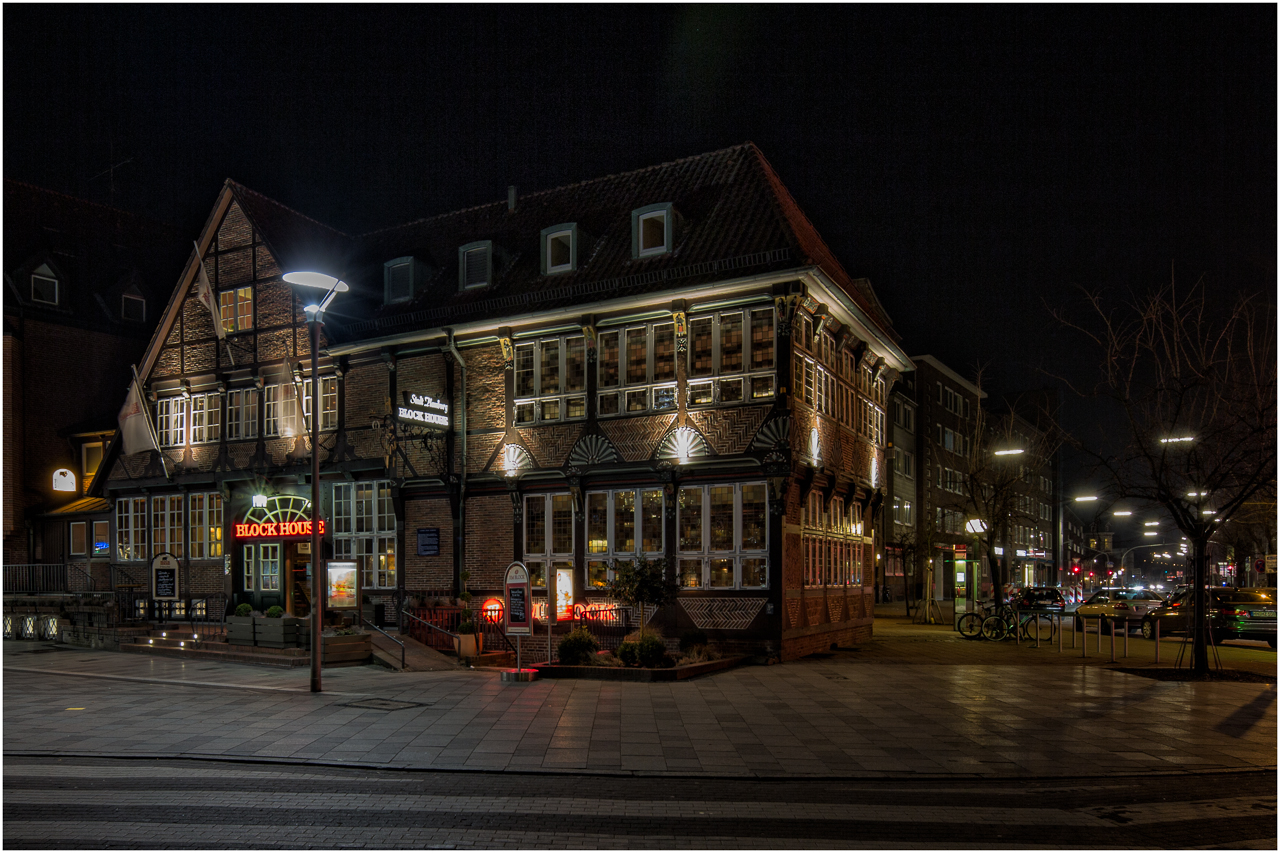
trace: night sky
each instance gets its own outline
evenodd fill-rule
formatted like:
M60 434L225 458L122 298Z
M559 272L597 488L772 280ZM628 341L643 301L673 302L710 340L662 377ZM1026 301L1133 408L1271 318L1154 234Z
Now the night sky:
M988 388L999 393L1042 385L1041 363L1072 370L1072 343L1053 328L1043 303L1060 304L1080 285L1115 294L1203 276L1218 291L1276 291L1276 6L993 7L779 6L254 6L4 6L5 176L152 215L197 236L227 176L341 230L356 233L503 198L510 183L531 192L754 140L850 272L870 279L911 354L932 353L968 376L979 362L989 363Z

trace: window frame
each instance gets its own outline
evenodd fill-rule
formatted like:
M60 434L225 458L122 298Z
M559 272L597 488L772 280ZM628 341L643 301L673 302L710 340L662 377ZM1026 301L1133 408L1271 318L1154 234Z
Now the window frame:
M546 336L518 340L514 345L513 422L514 426L534 426L545 423L576 422L587 418L587 373L589 364L586 335L571 333L559 336ZM544 350L553 342L557 348L557 391L543 393ZM580 389L567 390L569 370L571 364L570 351L572 342L576 342L582 364ZM525 369L521 367L521 356L531 352L531 362L528 369L533 393L521 394L520 381ZM579 399L582 407L579 415L569 415L569 404ZM549 403L558 403L558 414L554 417L547 417Z
M540 259L541 273L545 276L577 272L578 265L579 233L577 223L559 223L542 230L540 236ZM569 239L569 259L567 263L552 266L552 260L551 240L566 235Z
M824 511L820 493L815 490L808 493L802 505L801 534L802 572L803 585L807 588L834 587L852 588L865 586L867 571L874 573L874 524L869 535L864 531L864 523L857 515L857 502L834 497Z
M671 253L674 248L674 209L670 201L648 205L631 211L632 259L636 260L665 255ZM645 223L662 216L664 237L661 247L642 249L643 228Z
M61 289L61 284L60 279L52 275L45 275L38 272L31 273L30 290L30 298L31 302L36 304L57 306L60 305ZM43 282L51 283L53 287L53 301L38 297L36 289L37 287L36 283L37 279Z
M412 256L404 256L384 262L384 288L383 305L399 304L413 301L416 295L418 271L416 258ZM402 266L408 267L408 294L392 299L390 293L393 270Z
M463 291L477 289L492 285L494 276L494 253L492 240L482 240L465 244L458 247L458 261L459 265L458 280L458 290ZM467 279L466 259L469 252L483 250L486 264L485 281L468 284Z
M529 568L531 588L546 590L551 577L557 568L574 567L579 525L573 513L572 496L569 492L524 494L522 498L524 518L522 541L525 565ZM555 514L557 501L568 503L570 535L571 539L569 551L556 550ZM536 512L541 514L542 545L539 550L531 551L531 529L530 520Z
M183 447L187 445L188 398L178 394L158 396L155 405L155 425L157 442L161 448L170 447Z
M150 502L146 496L132 496L117 499L116 516L116 536L115 551L120 562L140 562L148 559L150 522ZM127 534L128 542L123 541L127 538L123 534Z
M195 560L221 559L224 552L224 506L221 493L215 492L203 493L197 492L188 495L188 521L187 540L190 559Z
M598 489L587 492L584 497L587 509L587 552L585 556L587 572L587 589L598 589L603 585L592 582L592 563L604 566L604 582L612 581L614 574L610 564L618 560L631 560L638 557L649 560L662 558L665 553L665 528L666 496L662 487L638 485L634 487L602 490ZM632 518L632 538L635 548L631 551L624 551L615 547L618 530L615 494L633 493ZM593 495L605 497L606 516L605 545L603 550L590 550L590 509ZM657 494L660 499L656 518L659 543L657 550L644 550L646 528L644 498L645 494Z
M356 481L331 484L334 559L349 559L357 562L361 587L366 591L396 589L400 568L396 555L399 523L394 510L390 479ZM357 490L362 487L369 487L369 495L362 497Z
M257 387L249 386L228 390L227 395L227 404L224 425L228 441L256 440L258 436L258 417L262 393Z
M218 292L219 308L219 317L225 334L237 334L252 331L254 327L256 301L253 284L227 288ZM230 308L230 316L227 315Z
M71 556L87 556L88 550L88 541L87 524L83 521L73 521L68 523L68 554ZM76 550L76 535L77 527L79 530L79 540L80 538L79 550Z
M153 558L161 553L169 553L180 559L185 556L186 501L184 495L152 495L149 502L151 512L150 557ZM156 532L163 529L164 533L164 543L160 542Z
M765 481L745 481L732 483L701 483L680 485L676 490L676 527L675 560L677 580L681 590L766 590L770 587L769 568L769 496ZM712 489L733 488L733 530L731 534L732 548L712 548ZM743 546L744 522L744 489L748 487L758 487L764 500L761 523L764 541L761 548L747 548ZM700 548L684 548L681 539L685 509L683 501L684 492L700 492ZM731 560L733 567L732 585L712 585L712 561ZM764 560L763 585L743 585L744 565L745 560ZM686 584L686 563L700 562L698 584Z

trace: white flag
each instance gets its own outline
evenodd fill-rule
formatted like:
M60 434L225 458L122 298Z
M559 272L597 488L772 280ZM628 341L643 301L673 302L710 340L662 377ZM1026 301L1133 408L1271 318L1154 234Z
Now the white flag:
M198 276L196 288L196 293L199 300L210 312L217 337L221 340L225 340L225 332L220 315L220 311L214 300L211 285L208 279L206 270L203 264L203 259L199 255L199 247L196 243L198 268Z
M150 450L158 450L151 432L148 415L144 407L144 403L136 382L131 382L127 399L118 416L118 421L122 437L124 454L128 456Z

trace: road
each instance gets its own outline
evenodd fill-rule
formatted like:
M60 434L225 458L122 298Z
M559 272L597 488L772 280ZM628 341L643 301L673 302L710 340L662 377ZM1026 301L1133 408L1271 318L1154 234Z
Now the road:
M381 770L258 763L9 756L4 763L4 845L6 849L219 848L288 849L351 847L745 849L858 848L1227 848L1274 849L1276 821L1275 774L1268 772L1193 774L1179 776L994 780L933 778L904 780L676 778Z

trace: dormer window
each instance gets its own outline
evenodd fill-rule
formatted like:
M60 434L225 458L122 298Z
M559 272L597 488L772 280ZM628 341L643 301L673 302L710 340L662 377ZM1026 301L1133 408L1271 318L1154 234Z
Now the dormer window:
M59 305L59 281L51 269L46 265L42 264L31 276L31 302L53 305Z
M633 258L650 257L667 253L672 250L674 217L671 203L661 203L641 208L632 212Z
M144 298L132 295L122 295L121 314L122 318L126 321L133 322L145 322L146 316L146 302Z
M485 240L469 244L459 247L459 286L462 290L487 286L492 282L493 266L493 242Z
M384 266L384 303L389 304L410 301L414 298L419 275L418 265L414 257L402 257L387 262Z
M553 226L542 231L542 273L546 275L575 271L577 267L578 232L576 223L568 223Z

